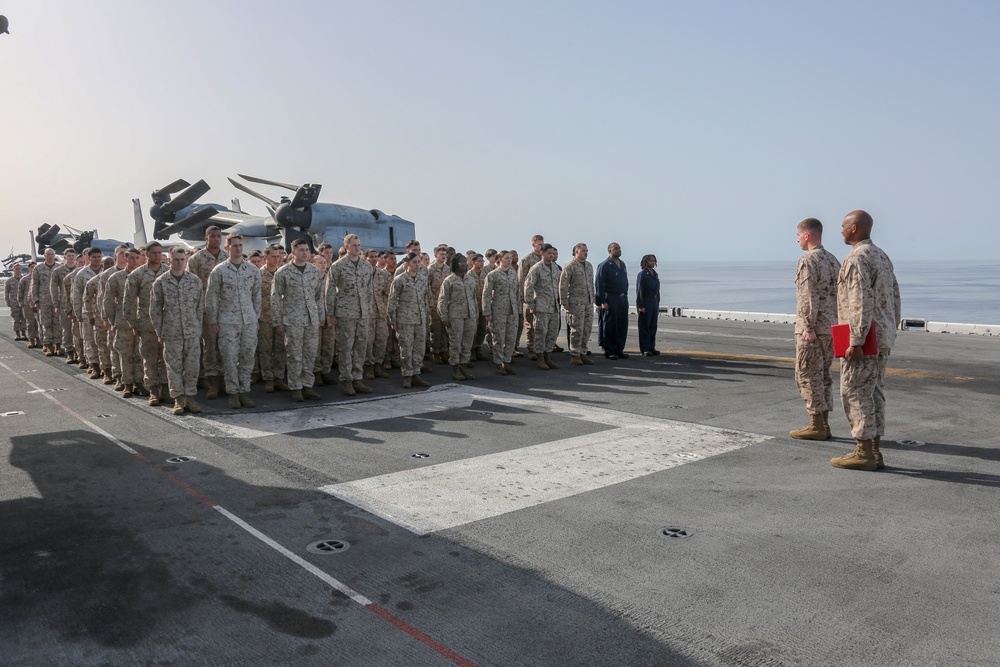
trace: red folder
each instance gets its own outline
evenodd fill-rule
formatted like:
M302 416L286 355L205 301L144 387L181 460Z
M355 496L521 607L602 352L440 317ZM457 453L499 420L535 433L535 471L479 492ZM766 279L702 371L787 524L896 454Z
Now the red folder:
M844 357L847 349L850 345L850 327L848 323L831 325L834 353L835 357L840 358ZM874 355L878 353L875 322L872 321L862 348L864 355Z

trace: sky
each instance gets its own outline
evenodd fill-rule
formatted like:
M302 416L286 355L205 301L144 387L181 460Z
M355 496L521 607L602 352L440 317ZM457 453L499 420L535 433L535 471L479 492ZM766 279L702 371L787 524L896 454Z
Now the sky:
M795 224L815 216L827 225L826 245L841 258L848 252L839 236L840 221L851 209L864 208L875 217L874 241L895 260L996 259L1000 233L994 214L1000 154L1000 1L700 2L338 1L175 0L168 4L115 0L0 0L12 34L0 34L0 253L28 251L28 231L46 222L98 230L100 237L133 240L132 198L148 209L152 191L178 178L206 180L213 188L201 201L227 204L238 195L246 212L266 215L265 205L234 189L225 178L241 173L286 182L323 184L321 201L378 209L413 221L424 247L445 242L460 249L529 248L531 235L539 232L568 255L573 244L585 241L598 261L610 241L620 242L626 258L654 252L663 263L688 260L795 260ZM274 199L283 191L259 187Z

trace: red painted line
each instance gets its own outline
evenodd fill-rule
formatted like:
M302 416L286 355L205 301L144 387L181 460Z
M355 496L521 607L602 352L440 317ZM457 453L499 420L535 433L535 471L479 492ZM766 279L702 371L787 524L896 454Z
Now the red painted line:
M366 608L382 618L392 625L416 639L425 645L458 665L465 667L477 667L474 663L425 634L421 632L376 603L369 603Z
M167 471L151 463L149 465L168 480L179 488L193 496L197 499L210 507L215 507L218 503L205 496L198 491Z

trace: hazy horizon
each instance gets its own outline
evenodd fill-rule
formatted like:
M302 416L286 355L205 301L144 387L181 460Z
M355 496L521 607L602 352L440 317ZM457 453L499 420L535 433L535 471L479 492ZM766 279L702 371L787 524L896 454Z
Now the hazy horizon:
M657 254L661 261L790 260L799 256L794 227L804 217L818 217L827 227L826 245L842 258L839 224L846 212L863 207L875 217L873 240L895 260L990 260L1000 239L992 198L1000 160L1000 94L991 83L1000 79L1000 4L992 2L698 3L662 2L353 3L177 2L165 7L121 1L9 0L0 11L10 20L11 34L0 35L0 126L4 133L0 162L0 253L27 251L29 231L46 222L98 230L101 237L132 241L132 197L149 210L150 192L178 178L206 180L213 188L202 200L225 205L238 196L246 212L265 216L265 205L233 188L225 178L241 173L287 182L323 183L322 200L385 211L413 221L424 245L446 242L458 248L513 247L525 252L532 234L541 233L566 253L578 241L588 242L595 259L613 239L630 255ZM275 198L282 192L261 185L260 191Z

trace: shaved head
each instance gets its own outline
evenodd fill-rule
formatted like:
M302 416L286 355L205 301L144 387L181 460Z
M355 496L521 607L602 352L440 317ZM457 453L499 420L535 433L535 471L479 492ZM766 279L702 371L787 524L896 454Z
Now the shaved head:
M860 231L864 234L863 238L869 238L873 224L873 219L870 214L863 210L856 210L849 213L845 218L851 220L851 224L856 225Z

